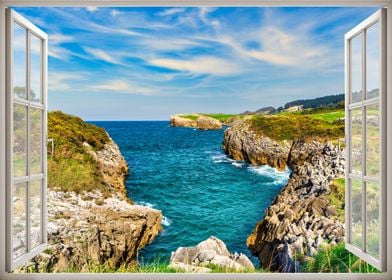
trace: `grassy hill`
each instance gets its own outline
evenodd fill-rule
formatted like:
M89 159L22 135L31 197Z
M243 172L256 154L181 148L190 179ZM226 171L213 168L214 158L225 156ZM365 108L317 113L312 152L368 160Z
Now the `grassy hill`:
M59 111L48 112L48 138L53 138L55 147L54 151L54 155L48 155L48 187L52 189L67 191L74 191L78 193L95 189L105 190L105 184L99 171L98 164L94 158L89 153L84 143L88 143L93 150L97 151L102 149L105 143L110 140L105 130L94 125L84 122L81 118L69 115Z

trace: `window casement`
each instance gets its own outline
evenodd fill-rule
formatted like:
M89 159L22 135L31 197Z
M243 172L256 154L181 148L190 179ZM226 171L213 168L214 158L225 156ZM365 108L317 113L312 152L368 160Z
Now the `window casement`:
M10 272L45 249L47 240L47 220L46 199L47 177L46 147L47 129L47 35L20 15L6 7L17 6L100 6L104 5L121 6L192 6L196 5L263 6L331 6L379 5L387 7L380 10L345 35L346 153L346 248L368 263L387 273L367 275L320 275L316 276L325 279L335 278L354 279L391 279L392 228L386 221L392 217L392 194L387 192L387 180L391 185L392 175L387 173L387 165L392 162L392 142L389 137L392 133L392 113L387 111L387 106L392 112L392 101L386 97L392 85L392 33L390 28L392 24L392 1L386 0L337 0L330 3L326 0L301 1L291 0L245 0L241 2L213 0L207 2L194 0L165 1L157 0L146 1L122 0L105 1L93 0L61 0L61 4L56 0L0 0L0 94L5 96L0 96L0 118L0 157L6 163L0 162L0 174L5 176L0 179L0 195L0 209L1 233L5 233L5 240L0 236L0 261L5 261L5 266L0 264L0 279L27 279L40 278L36 274L14 275ZM74 274L49 276L60 279L102 279L102 275ZM310 279L315 275L284 275L269 274L256 277L287 279L291 278ZM137 279L162 278L160 274L154 275L137 275ZM254 275L238 275L239 279L249 277L254 279ZM109 279L123 276L115 275L104 275ZM184 275L170 275L174 278L182 279ZM200 279L198 275L189 275L186 277ZM208 279L217 278L212 275L208 275Z
M7 125L6 158L7 165L6 178L7 250L7 270L11 271L18 266L24 263L45 249L47 236L46 225L47 216L46 207L46 187L47 183L46 150L46 119L47 113L46 104L47 60L46 56L47 50L47 35L11 9L7 9L7 67L6 71L7 77L6 102Z
M362 259L380 270L386 271L386 252L385 248L386 240L386 145L384 140L386 136L386 50L384 46L386 41L386 9L381 9L346 34L345 38L346 58L346 184L346 248Z

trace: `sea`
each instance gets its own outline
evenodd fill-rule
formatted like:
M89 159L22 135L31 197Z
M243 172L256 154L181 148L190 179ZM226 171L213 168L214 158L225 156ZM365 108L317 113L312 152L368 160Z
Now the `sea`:
M169 261L171 253L179 247L194 246L212 235L224 241L230 252L245 253L257 266L257 258L253 257L246 245L246 240L258 221L263 218L265 210L287 182L290 175L290 170L280 171L268 166L252 166L242 161L236 161L225 155L221 147L225 129L203 131L192 128L170 127L169 121L102 121L92 123L105 129L119 147L130 168L130 173L126 179L127 192L131 200L138 204L149 206L161 210L163 215L162 225L163 229L151 244L147 246L139 253L138 260L143 264Z

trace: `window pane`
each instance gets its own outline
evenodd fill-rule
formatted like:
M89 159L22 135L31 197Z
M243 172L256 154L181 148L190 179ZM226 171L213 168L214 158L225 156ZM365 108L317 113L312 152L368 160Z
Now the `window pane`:
M13 84L12 85L14 96L25 99L27 99L26 88L26 54L27 56L26 47L26 42L27 34L25 29L16 23L13 23L13 46L12 53L13 51L12 80Z
M380 194L380 188L378 184L373 182L366 182L367 190L367 225L366 223L367 231L367 250L369 254L378 259L379 257L379 238L380 234L379 221L379 216Z
M350 111L351 121L351 151L350 149L351 157L351 173L362 173L362 108L358 108L360 109L354 109Z
M27 175L27 150L26 135L27 137L26 128L26 121L27 111L26 107L22 105L14 104L13 121L13 161L14 175L15 177L19 176L23 176Z
M380 75L380 23L378 22L372 26L367 30L366 41L367 46L366 47L366 72L367 90L367 94L366 98L368 99L380 96L379 95Z
M41 40L33 35L32 33L31 36L31 71L30 100L36 102L40 102L41 100Z
M31 218L31 244L32 248L36 247L42 243L41 218L41 188L42 182L41 180L39 181L35 181L31 182L30 195L30 204L31 206L30 210Z
M13 224L13 231L12 229L13 237L13 254L14 258L19 256L26 252L26 183L21 183L19 184L15 184L13 188L12 206Z
M380 131L379 126L380 122L379 117L379 105L371 105L366 108L366 171L367 175L372 176L379 176L380 158L381 154L380 153Z
M362 33L351 40L351 103L362 101Z
M42 172L42 117L42 111L38 109L33 109L32 107L30 116L31 120L30 125L31 133L30 131L31 147L31 167L30 165L31 170L31 174L43 173Z
M351 238L352 244L360 248L362 248L362 211L363 207L362 202L363 199L362 194L362 184L361 180L353 179L351 181L350 179L351 187L351 193L352 209L351 218L352 228Z

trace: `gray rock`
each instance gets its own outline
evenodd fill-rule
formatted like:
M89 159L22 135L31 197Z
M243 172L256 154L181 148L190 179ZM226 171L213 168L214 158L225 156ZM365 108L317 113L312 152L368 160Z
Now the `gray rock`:
M170 267L173 268L183 270L187 272L208 272L205 268L211 265L220 267L224 269L238 271L253 270L254 266L247 256L241 253L239 254L236 253L232 254L228 251L226 245L218 238L212 236L194 247L180 247L174 252L172 254L170 261Z

